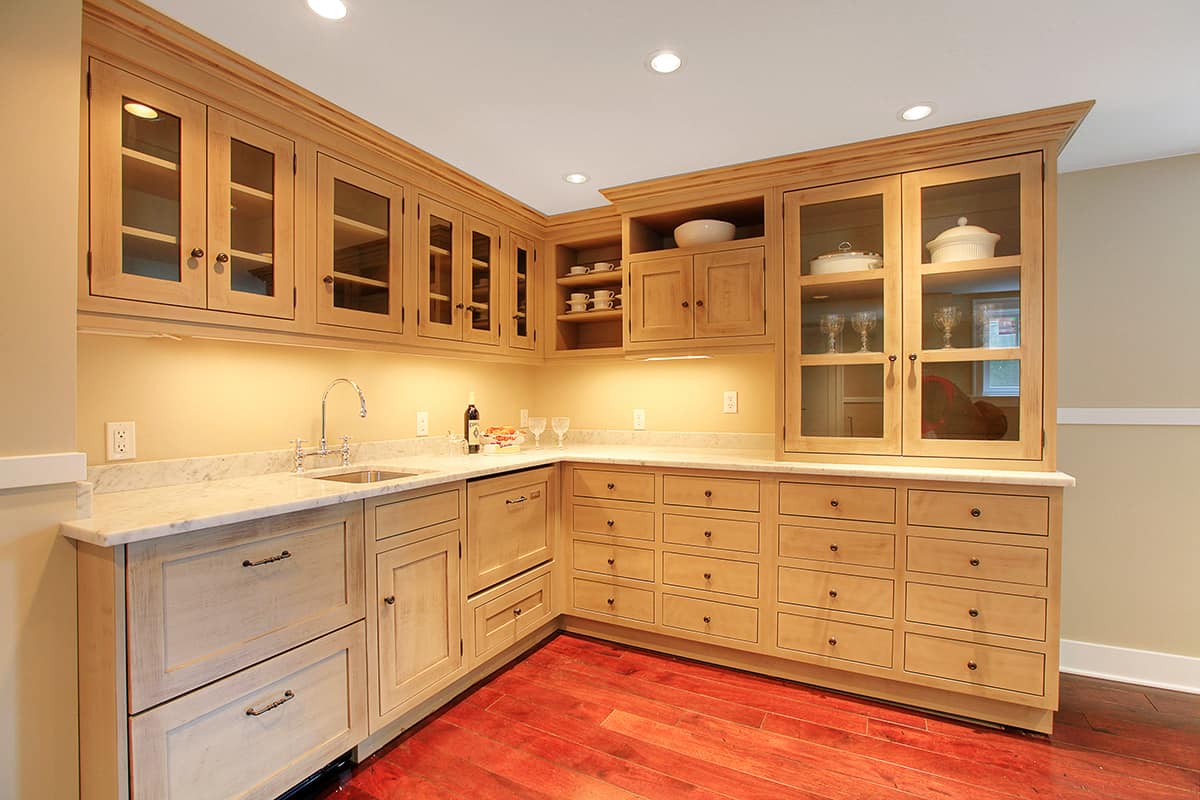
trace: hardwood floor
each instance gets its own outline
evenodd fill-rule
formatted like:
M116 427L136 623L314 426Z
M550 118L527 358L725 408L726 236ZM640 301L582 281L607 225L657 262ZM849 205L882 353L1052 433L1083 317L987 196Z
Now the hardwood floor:
M379 753L309 796L335 800L421 800L428 798L632 798L711 800L966 798L977 800L1052 798L1151 800L1200 797L1200 696L1064 675L1054 736L994 730L782 681L563 634L478 686Z

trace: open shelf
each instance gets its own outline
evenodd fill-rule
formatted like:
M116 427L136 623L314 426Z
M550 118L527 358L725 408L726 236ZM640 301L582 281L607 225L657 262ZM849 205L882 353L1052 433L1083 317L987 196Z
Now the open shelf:
M735 227L734 241L764 237L765 217L765 196L761 194L709 205L656 213L632 216L628 220L629 238L628 245L630 254L637 254L679 249L674 237L674 229L685 222L701 219L714 219L733 223Z
M623 318L623 313L621 309L590 311L574 313L566 313L557 315L556 319L561 322L574 324L615 320L619 321Z
M555 339L551 352L558 354L581 353L604 355L619 352L622 345L623 311L619 309L570 313L561 312L571 292L606 286L620 286L624 273L619 269L574 276L568 274L571 267L606 262L619 265L622 260L622 240L617 221L614 217L610 231L557 243L551 249L553 283L549 292L550 312L555 315Z
M560 286L570 288L615 285L621 285L623 272L619 269L605 272L590 273L583 275L568 276L557 278L556 283Z

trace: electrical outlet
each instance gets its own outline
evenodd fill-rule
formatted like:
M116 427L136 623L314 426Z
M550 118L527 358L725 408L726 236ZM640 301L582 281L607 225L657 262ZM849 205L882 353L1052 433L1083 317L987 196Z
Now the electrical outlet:
M633 409L633 426L634 430L646 430L646 424L645 409Z
M723 397L723 405L722 409L723 413L737 413L738 409L738 399L736 391L725 391Z
M107 460L111 461L132 459L136 457L136 434L134 421L126 422L109 422L105 424L106 440L106 450Z
M416 415L416 436L429 436L429 415L427 411L418 411Z
M524 429L529 427L529 413L528 409L520 409L519 414L519 427Z

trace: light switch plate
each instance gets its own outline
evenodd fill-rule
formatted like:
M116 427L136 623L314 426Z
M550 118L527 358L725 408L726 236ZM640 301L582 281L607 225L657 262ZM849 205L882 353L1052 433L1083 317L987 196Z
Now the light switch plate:
M723 397L723 405L722 409L723 413L737 413L738 409L738 399L736 391L725 391Z
M416 415L416 436L429 436L429 416L427 411L418 411Z
M519 412L519 427L524 429L529 427L529 410L522 408Z
M135 423L131 421L125 422L109 422L105 423L106 445L106 456L108 461L127 460L136 458L136 436Z
M634 430L646 430L646 424L645 409L633 409L633 426Z

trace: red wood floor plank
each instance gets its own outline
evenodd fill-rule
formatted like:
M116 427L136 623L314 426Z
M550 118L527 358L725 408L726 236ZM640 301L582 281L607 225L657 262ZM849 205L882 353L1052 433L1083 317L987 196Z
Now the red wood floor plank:
M448 791L455 797L476 800L511 800L515 798L529 798L533 800L550 800L557 795L543 793L523 786L505 777L481 768L456 754L434 746L427 741L424 728L419 734L408 739L398 747L388 752L384 758L406 772L420 776L429 782ZM404 800L402 795L394 800Z

